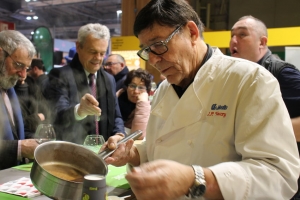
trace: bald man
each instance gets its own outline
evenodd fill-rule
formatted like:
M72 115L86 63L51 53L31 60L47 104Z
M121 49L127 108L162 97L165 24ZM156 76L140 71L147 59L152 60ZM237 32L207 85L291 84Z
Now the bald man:
M300 153L300 144L299 146L300 138L300 72L296 67L289 63L285 62L274 56L267 46L268 38L267 28L265 24L260 20L252 16L244 16L239 19L233 26L231 30L230 51L232 56L234 57L246 59L250 61L255 62L263 66L273 74L277 79L280 85L282 96L288 110L289 114L292 119L293 128L297 140L298 150ZM298 182L298 186L300 186L299 181Z
M124 81L126 78L129 71L125 61L124 57L119 54L110 54L106 60L104 65L104 69L109 73L114 76L116 83L116 91L117 91L123 88L124 82Z

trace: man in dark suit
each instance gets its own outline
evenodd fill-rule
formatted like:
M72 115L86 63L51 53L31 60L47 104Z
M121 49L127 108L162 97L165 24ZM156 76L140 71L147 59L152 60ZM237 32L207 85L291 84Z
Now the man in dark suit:
M0 169L5 169L20 164L24 158L28 158L33 159L34 151L38 144L36 143L35 139L30 139L24 140L25 137L23 120L19 103L15 91L13 87L19 78L26 76L26 71L30 65L32 59L35 54L35 49L31 42L23 35L16 31L9 30L0 32L0 91L1 95L0 102L0 111L1 115L0 120Z
M108 45L110 36L108 27L98 24L88 24L79 28L78 38L76 44L76 48L77 52L74 57L71 63L61 68L55 68L50 71L49 76L49 96L52 101L54 109L56 113L56 118L54 124L58 139L72 142L82 144L86 136L92 134L98 134L102 135L106 141L109 136L117 134L124 138L124 127L117 99L115 95L116 91L114 78L101 67ZM91 84L94 83L95 87Z
M35 92L36 96L36 100L38 101L38 112L44 114L45 122L43 123L53 123L52 117L53 118L50 106L49 105L47 93L47 86L49 81L48 76L49 75L45 74L46 68L45 68L43 60L38 58L33 58L32 61L30 70L28 71L28 75L34 79L34 85L29 85L33 87L35 88L33 89L38 90Z
M48 82L48 77L45 73L46 69L44 65L44 63L42 59L34 58L32 61L31 66L31 68L28 72L29 76L30 76L34 79L37 86L43 95L46 96L45 94L46 92L46 86Z
M116 90L117 92L124 87L124 82L126 78L129 71L128 67L126 66L126 62L123 56L119 54L110 54L107 58L104 65L104 69L109 73L114 76L116 83Z

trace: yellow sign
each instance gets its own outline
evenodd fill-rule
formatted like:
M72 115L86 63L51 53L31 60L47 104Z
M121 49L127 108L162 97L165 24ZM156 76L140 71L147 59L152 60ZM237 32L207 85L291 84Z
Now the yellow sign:
M229 47L229 43L231 35L230 31L216 31L214 32L205 32L203 33L204 41L211 46L221 48L227 48Z
M268 29L268 33L269 37L268 38L268 46L285 46L296 45L300 45L300 27L288 27L286 28L278 28Z
M285 28L272 28L268 29L268 46L285 46L296 45L300 45L300 27L289 27ZM218 31L214 32L205 32L203 33L205 42L212 46L215 46L221 48L229 48L229 44L231 36L231 32L229 31Z
M274 28L268 29L268 46L281 46L300 45L300 27L287 27L285 28ZM221 48L229 48L229 44L231 35L231 31L214 31L210 32L204 32L203 34L205 42L210 45ZM134 36L123 36L121 37L112 37L111 42L112 40L112 51L136 50L136 51L140 49L139 44L139 40Z
M116 51L133 50L139 50L139 40L134 36L124 36L120 37L112 37L111 39L111 43L112 51Z

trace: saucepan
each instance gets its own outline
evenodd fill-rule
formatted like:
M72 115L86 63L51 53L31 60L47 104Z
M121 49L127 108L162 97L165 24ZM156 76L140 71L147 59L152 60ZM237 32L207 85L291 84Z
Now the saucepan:
M69 142L63 141L51 141L39 145L34 152L35 159L30 173L30 177L33 184L39 191L50 198L57 200L77 200L81 199L83 183L83 177L88 174L99 174L105 176L107 175L108 169L104 159L114 152L112 150L106 149L98 154L95 153L83 146ZM130 139L136 139L141 136L142 132L139 130L122 139L118 144L124 143Z

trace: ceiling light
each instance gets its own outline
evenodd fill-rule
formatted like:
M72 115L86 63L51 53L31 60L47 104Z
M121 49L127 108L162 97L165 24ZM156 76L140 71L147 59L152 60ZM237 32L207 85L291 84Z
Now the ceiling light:
M118 10L116 11L118 15L122 13L122 10Z
M34 31L32 31L31 34L32 36L34 33Z
M25 2L30 2L30 0L25 0Z
M19 11L19 14L30 16L34 16L35 14L36 13L31 10L24 9L24 10Z
M27 20L31 20L32 18L29 16L26 17Z
M38 19L38 16L33 16L33 19L36 20Z

